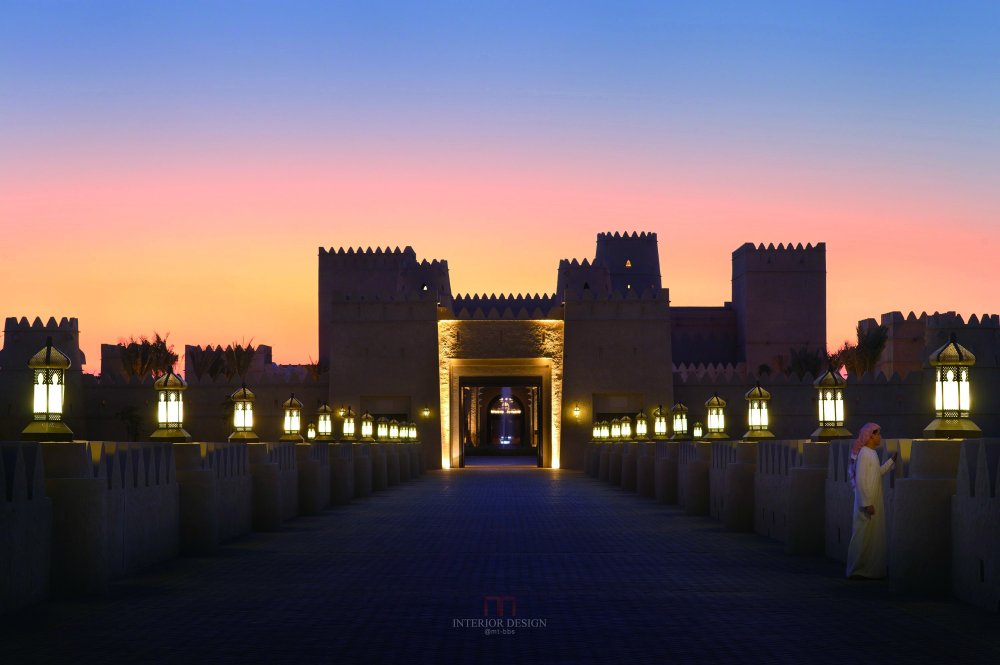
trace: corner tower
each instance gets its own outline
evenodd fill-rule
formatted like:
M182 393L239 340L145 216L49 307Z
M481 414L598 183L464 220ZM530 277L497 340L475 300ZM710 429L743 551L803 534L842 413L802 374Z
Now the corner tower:
M735 313L738 360L746 362L748 370L756 373L761 364L779 370L788 368L791 348L805 348L811 351L826 350L826 281L825 242L814 245L757 245L746 243L732 253L732 300Z
M598 233L595 259L594 264L602 264L607 267L612 290L625 295L631 292L641 294L647 291L658 294L661 288L661 280L657 240L656 233L630 233L620 234Z

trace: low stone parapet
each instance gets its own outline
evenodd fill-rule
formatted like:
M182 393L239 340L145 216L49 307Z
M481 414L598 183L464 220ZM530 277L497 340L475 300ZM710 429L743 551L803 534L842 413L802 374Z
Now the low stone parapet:
M410 471L409 444L405 443L397 443L395 446L398 463L398 468L399 482L402 483L409 481L411 476Z
M757 442L713 441L711 445L711 461L709 473L710 516L721 521L727 529L735 531L752 532L754 528L754 477L757 464Z
M46 599L50 589L50 556L52 537L52 501L46 496L41 446L38 442L0 442L0 615Z
M955 495L951 504L952 532L951 553L952 557L951 568L954 593L960 599L993 612L1000 612L1000 495L1000 438L985 438L962 442Z
M793 554L823 554L825 535L825 481L828 471L830 444L799 440L769 440L758 442L757 466L754 478L755 504L753 520L754 531L784 544L786 552Z
M585 445L584 456L585 463L584 466L585 473L590 477L597 478L599 474L600 456L600 444L594 441L590 441Z
M398 452L398 444L391 442L380 444L386 458L386 487L400 484L401 480L400 464Z
M678 474L679 442L662 440L655 442L655 459L654 494L656 500L660 503L673 505L678 503Z
M354 498L360 498L370 496L373 490L372 444L368 442L351 443L353 449L354 483Z
M896 471L885 476L890 481L890 489L887 493L888 562L890 587L894 592L913 593L921 595L947 595L951 593L952 549L952 500L956 492L956 483L961 455L961 440L911 440L899 439L889 441L886 446L889 452L899 451L904 462ZM905 451L909 447L908 460Z
M54 591L72 593L102 591L110 581L131 574L147 566L177 556L179 549L179 504L172 445L159 443L77 442L45 442L42 446L47 493L53 504L52 579Z
M387 489L388 485L388 469L387 456L384 443L372 442L370 446L371 476L371 487L373 491L383 491Z
M601 481L608 482L610 477L610 465L611 445L606 442L602 442L597 445L596 453L598 460L598 473L597 478Z
M249 533L252 527L252 479L250 473L247 446L241 442L173 443L179 498L179 545L181 554L204 555L215 553L220 544L235 537Z
M354 449L353 444L349 442L338 442L329 444L329 448L331 480L331 504L336 505L347 505L354 496L354 461L353 457Z
M628 491L636 491L637 457L637 443L630 441L621 443L621 488Z
M298 515L298 474L295 449L296 444L292 442L262 442L247 444L252 482L253 526L255 530L265 531L277 529L282 523Z
M709 473L711 454L711 443L702 441L687 441L679 443L678 456L678 502L688 515L709 515L709 494L710 490Z
M655 465L656 443L649 441L637 442L636 477L636 491L641 497L652 498L655 496Z
M619 442L613 442L606 444L609 449L608 468L608 480L612 485L621 486L622 480L622 468L623 444Z
M295 444L296 463L298 474L298 515L317 515L330 505L331 487L330 452L327 441L315 441Z

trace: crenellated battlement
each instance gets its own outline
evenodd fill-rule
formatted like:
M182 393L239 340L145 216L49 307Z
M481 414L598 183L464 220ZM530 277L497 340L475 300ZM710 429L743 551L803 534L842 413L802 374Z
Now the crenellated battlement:
M78 319L74 317L63 317L57 322L55 317L50 317L44 324L41 318L36 316L33 321L29 321L27 317L7 317L5 323L5 332L25 331L30 330L42 330L72 332L79 333Z
M562 318L561 301L555 294L545 294L541 295L537 294L505 294L497 295L461 294L454 297L452 303L455 319L484 319L521 320Z
M622 239L649 240L655 241L658 235L654 232L619 232L617 231L613 233L609 232L604 232L598 233L597 237L598 243L605 240Z
M821 242L814 245L810 243L806 244L780 243L776 246L772 243L767 245L761 244L745 243L732 253L734 274L739 271L764 270L780 270L811 271L821 269L825 271L826 244Z

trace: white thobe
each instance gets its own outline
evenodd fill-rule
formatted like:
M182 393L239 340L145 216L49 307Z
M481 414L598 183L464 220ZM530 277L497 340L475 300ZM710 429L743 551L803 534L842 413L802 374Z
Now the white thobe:
M881 477L895 466L891 457L880 466L877 453L871 448L863 447L859 452L856 464L856 486L854 494L854 511L852 535L848 550L846 572L847 576L857 575L868 578L882 578L886 576L887 545L886 524ZM866 506L873 506L875 513L871 517L862 510Z

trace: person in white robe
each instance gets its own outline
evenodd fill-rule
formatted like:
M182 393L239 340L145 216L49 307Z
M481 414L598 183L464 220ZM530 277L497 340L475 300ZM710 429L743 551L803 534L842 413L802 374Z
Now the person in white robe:
M881 464L875 449L881 444L881 429L876 423L867 423L862 428L852 448L849 469L849 476L854 494L852 534L847 555L846 577L853 579L880 579L887 575L887 537L882 485L882 476L895 466L895 454Z

